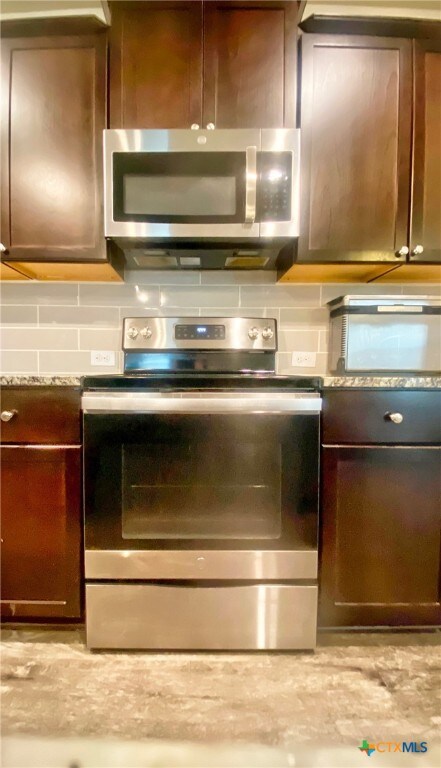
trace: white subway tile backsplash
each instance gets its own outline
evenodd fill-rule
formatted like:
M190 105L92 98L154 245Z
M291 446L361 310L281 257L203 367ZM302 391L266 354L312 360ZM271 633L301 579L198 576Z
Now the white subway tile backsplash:
M239 307L239 288L231 286L207 286L171 286L161 287L161 307L191 307L195 308L195 314L198 314L197 308L217 306L220 307Z
M122 338L121 331L118 327L114 329L80 329L79 334L79 346L80 350L117 351L121 350Z
M320 295L320 286L316 285L282 285L258 286L241 286L240 291L240 307L257 306L263 307L267 306L282 307L314 307L319 305Z
M39 355L39 374L69 373L76 374L93 373L97 374L114 373L119 373L122 369L121 356L119 352L115 358L116 364L113 366L95 366L91 365L91 355L90 351L42 351L38 353Z
M350 293L369 294L439 294L441 288L435 285L327 284L321 285L275 284L276 274L271 272L158 272L132 272L126 284L20 283L4 283L1 287L2 300L1 327L2 370L6 373L71 373L75 374L117 372L122 371L121 336L122 318L130 316L226 316L273 317L279 322L279 349L277 367L278 373L294 375L321 375L327 373L328 310L324 303L334 297ZM92 350L115 351L115 366L91 366L90 355ZM312 368L292 366L292 351L316 352L316 366Z
M3 325L30 325L37 324L38 320L38 306L29 306L5 305L0 307L0 323Z
M286 330L281 326L278 336L278 348L280 352L288 352L292 353L293 351L308 352L318 352L319 348L319 331L315 330L302 330L296 331Z
M291 353L282 352L278 354L277 368L277 372L282 375L292 375L303 376L316 375L320 376L326 374L327 370L327 354L318 353L316 356L316 367L296 367L292 365L292 357Z
M50 305L78 305L78 284L66 283L30 282L9 282L1 284L1 304Z
M233 270L229 271L225 270L210 270L201 273L201 285L236 285L275 284L277 280L277 271L261 271L263 270L249 271Z
M77 329L16 328L5 327L1 332L1 340L2 348L6 350L73 350L78 349L78 333Z
M0 351L0 372L4 374L25 373L34 374L38 373L38 352L34 351L17 351Z
M39 309L39 326L72 326L76 328L81 326L102 327L119 327L120 323L119 311L118 307L78 307L41 306Z
M79 285L79 301L80 305L103 306L138 306L159 307L159 287L146 284L99 284L90 283Z

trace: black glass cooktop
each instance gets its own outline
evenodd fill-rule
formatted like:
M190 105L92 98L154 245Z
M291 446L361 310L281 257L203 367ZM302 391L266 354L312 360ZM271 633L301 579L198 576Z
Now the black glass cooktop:
M240 374L186 373L153 374L131 374L86 376L82 378L82 389L87 390L118 390L125 389L131 391L151 389L172 390L202 390L209 389L222 391L247 389L276 390L317 391L322 387L322 380L318 377L301 377L281 376L266 373Z

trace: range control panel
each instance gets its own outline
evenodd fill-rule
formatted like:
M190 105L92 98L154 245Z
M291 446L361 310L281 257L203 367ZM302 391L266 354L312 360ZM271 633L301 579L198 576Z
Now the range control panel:
M258 350L277 351L277 335L276 320L272 318L207 318L200 317L172 318L142 317L140 318L125 318L123 328L123 350L172 350L176 349L207 350Z
M258 176L257 213L257 220L262 222L269 221L289 221L291 217L292 163L292 152L259 152L257 163Z

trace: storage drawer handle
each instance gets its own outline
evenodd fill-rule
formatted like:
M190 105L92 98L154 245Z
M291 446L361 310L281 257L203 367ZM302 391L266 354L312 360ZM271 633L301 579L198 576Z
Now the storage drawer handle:
M402 414L397 412L398 413L393 413L387 412L385 415L385 419L394 423L395 424L400 424L402 423L404 418Z
M8 422L17 414L16 410L5 410L1 412L0 417L3 422Z

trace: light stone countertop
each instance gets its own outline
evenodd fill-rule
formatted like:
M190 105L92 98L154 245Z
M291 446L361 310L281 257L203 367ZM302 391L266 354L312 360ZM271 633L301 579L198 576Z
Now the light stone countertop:
M439 376L361 376L357 377L349 376L326 376L322 377L324 387L363 388L429 388L441 389L441 375ZM48 375L44 376L24 374L10 375L0 375L0 386L21 386L80 386L81 376L67 375Z

